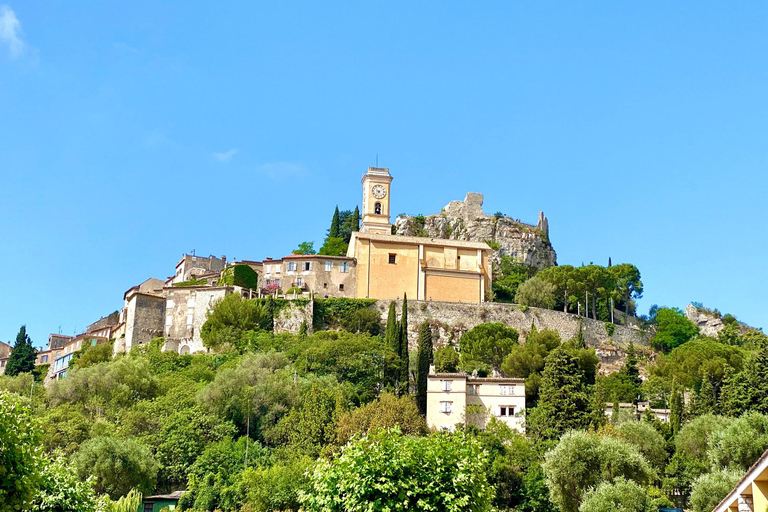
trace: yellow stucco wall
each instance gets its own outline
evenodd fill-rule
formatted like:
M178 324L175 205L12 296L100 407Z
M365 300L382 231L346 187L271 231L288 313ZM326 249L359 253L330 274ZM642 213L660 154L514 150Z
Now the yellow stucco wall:
M481 280L479 275L458 276L446 275L433 275L427 274L425 285L425 300L433 300L453 302L481 302Z
M358 241L357 250L357 297L362 298L393 299L398 297L402 298L406 292L413 300L417 297L418 267L418 246L403 244L363 239ZM389 264L389 254L395 254L395 264Z
M753 506L753 510L756 512L763 512L767 510L768 506L768 481L760 481L756 480L752 482Z

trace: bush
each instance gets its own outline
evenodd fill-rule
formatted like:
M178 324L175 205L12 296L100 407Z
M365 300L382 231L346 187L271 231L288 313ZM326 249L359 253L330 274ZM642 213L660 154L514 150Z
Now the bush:
M40 464L39 453L36 448L39 438L39 433L34 426L29 410L22 398L5 391L0 391L0 503L5 510L27 510L35 495L40 481Z
M310 458L305 456L300 456L290 459L281 461L267 468L250 468L243 472L240 478L240 484L246 491L246 501L254 512L269 512L279 510L299 510L299 492L308 490L309 483L308 474L315 462Z
M543 468L553 503L563 512L577 512L588 490L604 482L609 482L620 476L634 481L640 484L647 484L656 476L647 461L635 447L625 441L609 437L600 438L594 434L578 431L570 431L563 436L555 448L546 453Z
M679 453L684 453L696 460L701 461L707 461L708 441L713 432L722 429L729 423L726 417L707 414L698 417L683 426L675 438L676 451Z
M420 510L483 512L490 510L493 491L487 481L485 462L486 454L477 440L461 432L436 434L425 437L406 437L396 429L363 438L343 448L341 454L330 462L320 461L311 476L310 491L301 493L301 499L307 512L339 512L353 510L389 510L393 512Z
M518 332L513 328L507 327L501 323L488 323L478 325L462 335L459 341L461 364L463 369L469 371L484 364L499 369L506 357L518 343Z
M370 309L359 309L341 319L341 326L350 333L367 333L373 336L379 335L381 331L381 314L378 310Z
M701 476L694 481L691 496L690 502L693 512L711 512L731 491L741 478L743 473L731 470L721 469Z
M748 412L732 421L724 428L714 430L710 435L708 441L709 448L708 457L713 467L733 469L737 471L746 471L763 453L768 447L768 416L755 412Z
M579 508L579 512L656 512L657 508L646 491L634 482L618 477L612 482L603 482L586 494L583 502Z
M515 303L525 306L552 309L555 304L555 286L552 284L537 277L532 277L519 286L515 295Z
M339 418L337 427L339 444L344 445L355 435L373 433L377 430L397 427L405 434L426 435L427 427L424 417L420 415L416 405L411 397L399 397L385 392L376 400L346 413L342 414Z
M208 313L206 322L202 326L200 334L206 347L217 349L227 344L237 347L241 351L245 349L244 335L249 331L272 330L272 313L265 302L244 299L235 294L230 294L217 303L212 311Z
M440 348L435 352L435 356L434 363L436 372L444 373L445 372L457 372L460 358L459 354L451 344Z
M656 333L652 341L653 345L667 352L691 340L699 331L698 327L686 317L682 311L676 308L660 308L656 310L655 319L657 324Z
M108 493L111 498L115 499L128 493L131 489L135 488L144 493L153 492L158 470L158 465L149 448L132 439L120 439L108 436L94 438L86 442L75 455L73 460L79 475L83 479L94 476L94 489L99 493Z
M259 290L258 286L259 282L258 273L252 269L248 264L237 264L236 265L227 267L223 272L219 281L219 285L235 286L239 286L246 289Z
M342 320L356 311L362 309L366 309L372 307L377 301L373 299L330 298L326 299L315 299L314 304L314 313L313 324L316 329L327 326L331 327L336 326L340 326Z

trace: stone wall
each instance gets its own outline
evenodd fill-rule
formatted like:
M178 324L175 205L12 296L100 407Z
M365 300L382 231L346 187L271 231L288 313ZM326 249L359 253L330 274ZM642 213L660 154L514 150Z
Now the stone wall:
M148 342L157 337L163 336L163 328L165 316L165 298L142 294L136 294L128 301L127 312L125 346L124 350L129 351L132 346Z
M425 321L429 321L437 338L434 344L441 346L450 342L456 343L464 332L482 323L499 322L516 329L520 334L520 342L523 342L533 323L537 329L550 329L557 330L564 341L578 335L580 317L587 347L594 347L602 362L601 373L609 373L616 370L623 362L626 347L630 341L634 342L638 350L652 357L653 353L649 346L649 335L640 329L615 325L613 334L609 336L605 322L583 318L576 315L547 309L527 308L524 312L521 307L513 304L493 303L475 304L417 301L408 301L408 330L409 346L412 350L417 346L419 326ZM382 320L386 322L390 301L378 301L375 306L382 314ZM402 301L397 301L397 314L401 315Z
M306 305L298 303L289 302L287 306L279 310L273 321L273 329L275 333L281 333L285 332L298 333L300 329L302 322L306 323L311 333L313 325L314 302L310 300Z

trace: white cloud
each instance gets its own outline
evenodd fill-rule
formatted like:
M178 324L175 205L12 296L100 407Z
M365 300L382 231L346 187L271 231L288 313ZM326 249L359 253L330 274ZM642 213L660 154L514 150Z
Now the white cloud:
M225 152L219 153L213 153L214 157L221 162L229 162L232 158L240 150L234 148Z
M7 44L11 58L15 59L21 57L24 53L26 48L26 44L21 38L21 25L14 11L8 5L2 5L0 8L0 42Z
M308 174L308 170L306 166L302 164L290 162L272 162L259 165L256 170L257 172L274 181L282 181L288 179L304 178Z

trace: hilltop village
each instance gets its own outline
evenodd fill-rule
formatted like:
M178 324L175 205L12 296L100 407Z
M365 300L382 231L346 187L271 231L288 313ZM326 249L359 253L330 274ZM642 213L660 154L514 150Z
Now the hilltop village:
M124 292L122 308L94 322L77 336L50 334L46 350L35 351L23 325L13 346L0 344L0 419L34 415L45 434L24 443L43 447L28 466L44 468L33 502L56 503L66 497L66 506L36 505L35 510L141 510L253 511L320 510L345 491L327 487L327 482L364 481L360 475L386 467L372 481L414 481L444 510L457 482L472 481L494 509L536 512L597 512L607 507L583 508L595 499L593 486L629 493L629 503L641 512L676 506L707 512L736 484L733 471L744 471L768 446L768 377L768 337L731 316L695 303L684 309L652 306L648 316L636 317L636 302L644 292L639 270L631 264L559 266L549 238L549 220L540 212L536 225L482 211L483 197L473 192L434 215L399 216L390 223L391 176L386 168L369 168L362 180L362 211L335 211L323 246L317 251L305 241L290 255L256 261L183 254L168 278L151 277ZM736 457L731 447L744 438L757 440ZM403 499L394 491L378 489L391 502ZM443 490L434 490L436 475L447 475ZM420 498L413 498L403 510L420 510ZM724 504L742 503L733 490Z

